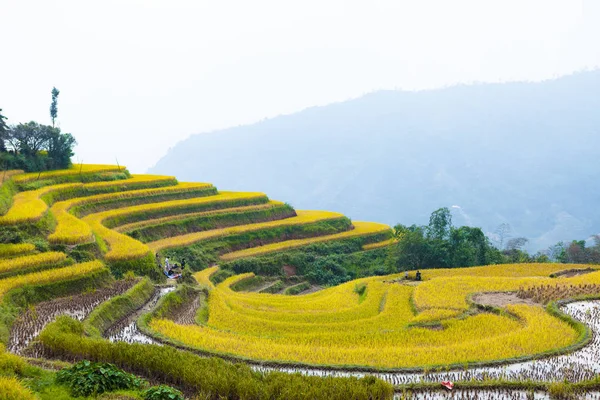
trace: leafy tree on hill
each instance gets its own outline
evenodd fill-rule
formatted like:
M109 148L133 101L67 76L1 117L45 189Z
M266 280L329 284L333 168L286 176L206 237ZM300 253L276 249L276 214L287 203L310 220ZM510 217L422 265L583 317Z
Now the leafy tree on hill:
M5 169L22 169L28 172L67 168L71 165L70 159L74 154L72 149L76 142L75 138L69 133L62 133L60 129L54 126L58 114L57 101L60 91L53 86L52 93L52 102L50 108L50 114L52 121L52 126L43 125L33 121L16 125L7 126L4 120L7 118L2 115L0 108L0 164Z
M51 90L52 100L50 108L50 113L52 121L52 126L54 129L55 125L55 120L57 117L58 110L57 107L57 99L60 92L56 87L53 87L52 92Z
M3 146L5 150L0 154L0 158L7 169L23 169L27 171L32 171L67 168L70 166L70 158L73 154L72 149L76 142L73 136L68 133L62 133L59 128L55 128L51 126L42 125L32 121L27 123L10 126L3 138Z
M432 268L451 268L490 264L505 262L501 252L493 246L480 228L464 226L458 228L453 226L450 210L446 208L442 208L433 212L428 226L420 226L414 225L409 227L399 224L394 227L395 235L398 239L398 243L392 248L388 263L397 270Z

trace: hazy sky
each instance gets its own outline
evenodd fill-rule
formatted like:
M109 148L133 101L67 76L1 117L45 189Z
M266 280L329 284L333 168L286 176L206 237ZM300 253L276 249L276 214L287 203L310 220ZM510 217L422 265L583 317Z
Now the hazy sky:
M465 82L520 80L540 80L600 65L600 0L488 0L338 1L318 0L288 1L112 0L96 1L0 0L0 105L11 124L31 120L48 123L51 86L59 87L59 120L62 130L73 133L79 142L75 161L114 163L116 158L133 172L143 172L177 142L191 134L248 123L310 107L352 98L377 89L425 89Z

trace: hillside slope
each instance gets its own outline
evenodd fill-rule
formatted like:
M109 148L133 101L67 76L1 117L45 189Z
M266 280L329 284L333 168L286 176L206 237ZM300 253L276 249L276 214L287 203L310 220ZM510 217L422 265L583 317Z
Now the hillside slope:
M539 83L484 84L418 92L380 91L354 100L311 109L251 125L195 135L178 144L149 171L155 173L175 175L186 180L204 179L234 190L261 190L298 207L338 210L359 219L403 224L425 223L431 211L444 206L455 206L457 224L478 225L491 233L499 223L508 222L513 226L513 234L531 238L531 249L540 249L561 240L583 238L600 231L600 188L593 182L600 172L600 112L600 71L592 71Z

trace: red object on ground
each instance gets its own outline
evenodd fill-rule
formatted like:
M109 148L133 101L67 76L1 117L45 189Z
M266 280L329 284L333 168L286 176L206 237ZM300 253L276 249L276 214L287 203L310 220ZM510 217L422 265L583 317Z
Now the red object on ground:
M452 390L454 388L454 384L450 381L442 381L441 384L444 387L449 390Z

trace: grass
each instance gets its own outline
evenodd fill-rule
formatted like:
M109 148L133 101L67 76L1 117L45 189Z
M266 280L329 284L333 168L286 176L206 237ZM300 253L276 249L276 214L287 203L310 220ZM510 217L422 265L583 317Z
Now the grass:
M299 225L344 218L343 214L325 211L296 211L298 216L280 220L244 225L193 233L164 239L148 243L148 247L154 252L179 247L187 246L201 241L252 231L277 227Z
M389 226L384 224L369 222L353 222L354 229L346 232L338 233L331 235L302 239L290 240L242 250L229 253L222 255L221 258L224 262L246 257L253 257L273 252L288 250L317 243L348 239L390 231Z

